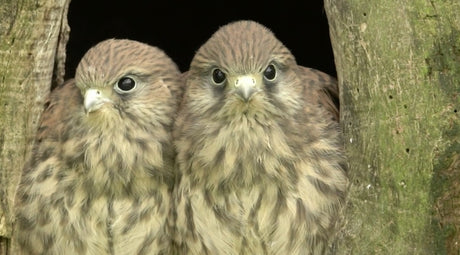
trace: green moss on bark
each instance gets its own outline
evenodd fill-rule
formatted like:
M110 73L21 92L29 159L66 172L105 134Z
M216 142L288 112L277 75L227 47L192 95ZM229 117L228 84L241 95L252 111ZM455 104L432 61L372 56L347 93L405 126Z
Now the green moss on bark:
M458 27L460 3L452 1L362 1L356 0L342 1L326 0L325 4L330 26L339 82L341 87L342 117L347 153L349 157L351 185L345 228L339 247L339 254L441 254L446 251L446 245L439 245L439 236L456 231L455 227L433 227L433 208L439 201L439 195L434 196L435 190L444 194L451 184L441 181L446 166L435 166L446 151L452 151L452 139L458 139L460 133L451 131L453 126L458 126L458 115L455 111L459 104L458 92L460 88L459 45ZM437 185L432 182L438 174ZM452 153L442 158L452 158ZM438 222L445 222L442 218L438 217Z

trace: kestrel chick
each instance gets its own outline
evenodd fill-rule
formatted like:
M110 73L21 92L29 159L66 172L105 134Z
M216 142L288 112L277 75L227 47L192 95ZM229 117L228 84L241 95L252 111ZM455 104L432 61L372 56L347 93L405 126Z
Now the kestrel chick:
M344 202L347 184L339 127L336 121L338 112L330 96L337 92L335 80L324 73L297 65L293 55L267 28L253 21L237 21L222 27L198 50L192 61L186 77L186 89L174 132L175 143L178 151L177 162L182 177L175 191L175 202L177 207L176 240L183 254L324 254L335 230L339 212Z
M172 124L181 96L180 73L175 63L160 49L136 41L109 39L98 44L88 51L79 64L75 78L54 90L50 96L43 114L32 157L24 170L16 196L16 221L13 240L20 249L19 254L164 254L168 252L171 237L168 229L167 218L171 213L171 192L174 179L174 150L171 133Z

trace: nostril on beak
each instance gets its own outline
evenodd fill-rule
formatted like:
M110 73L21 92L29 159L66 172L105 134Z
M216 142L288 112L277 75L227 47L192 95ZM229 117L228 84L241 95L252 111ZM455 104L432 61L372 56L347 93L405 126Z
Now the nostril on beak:
M102 105L106 103L110 102L110 100L104 96L100 90L98 89L89 89L85 92L84 99L84 106L87 113L95 111L101 108Z
M254 78L250 77L240 77L242 78L237 78L235 83L235 87L239 87L242 83L248 83L250 85L255 85L256 82Z
M255 88L256 86L256 78L251 75L246 75L244 76L236 77L234 85L236 89L238 95L240 95L246 102L249 101L249 100L256 90Z

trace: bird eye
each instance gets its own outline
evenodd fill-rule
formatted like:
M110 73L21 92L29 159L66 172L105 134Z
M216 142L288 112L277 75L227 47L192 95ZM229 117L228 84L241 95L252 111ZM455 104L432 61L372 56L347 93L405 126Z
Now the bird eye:
M268 65L266 69L264 70L263 74L265 78L269 81L273 81L276 77L276 69L274 65L273 64L269 64L271 65Z
M212 75L213 82L217 85L221 85L226 79L226 76L224 72L217 68L213 70Z
M119 79L116 85L116 89L120 90L118 91L121 92L126 92L130 91L135 88L136 84L134 80L132 78L128 77L121 77L123 78Z

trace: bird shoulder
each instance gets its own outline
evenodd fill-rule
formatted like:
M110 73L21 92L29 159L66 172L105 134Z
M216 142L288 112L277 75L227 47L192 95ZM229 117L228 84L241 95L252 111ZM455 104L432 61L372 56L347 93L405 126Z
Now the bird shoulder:
M301 79L305 86L308 86L306 93L312 94L313 93L315 97L307 96L309 97L317 99L317 103L325 109L330 115L332 119L337 122L339 121L339 113L340 109L339 98L339 90L337 80L336 78L318 70L310 68L299 66L299 72Z
M50 94L44 105L44 109L42 113L38 130L36 136L36 141L39 142L45 139L53 137L57 138L58 135L64 133L66 128L66 119L74 113L75 109L82 105L82 97L78 88L75 84L74 79L70 79L61 85L55 88Z

